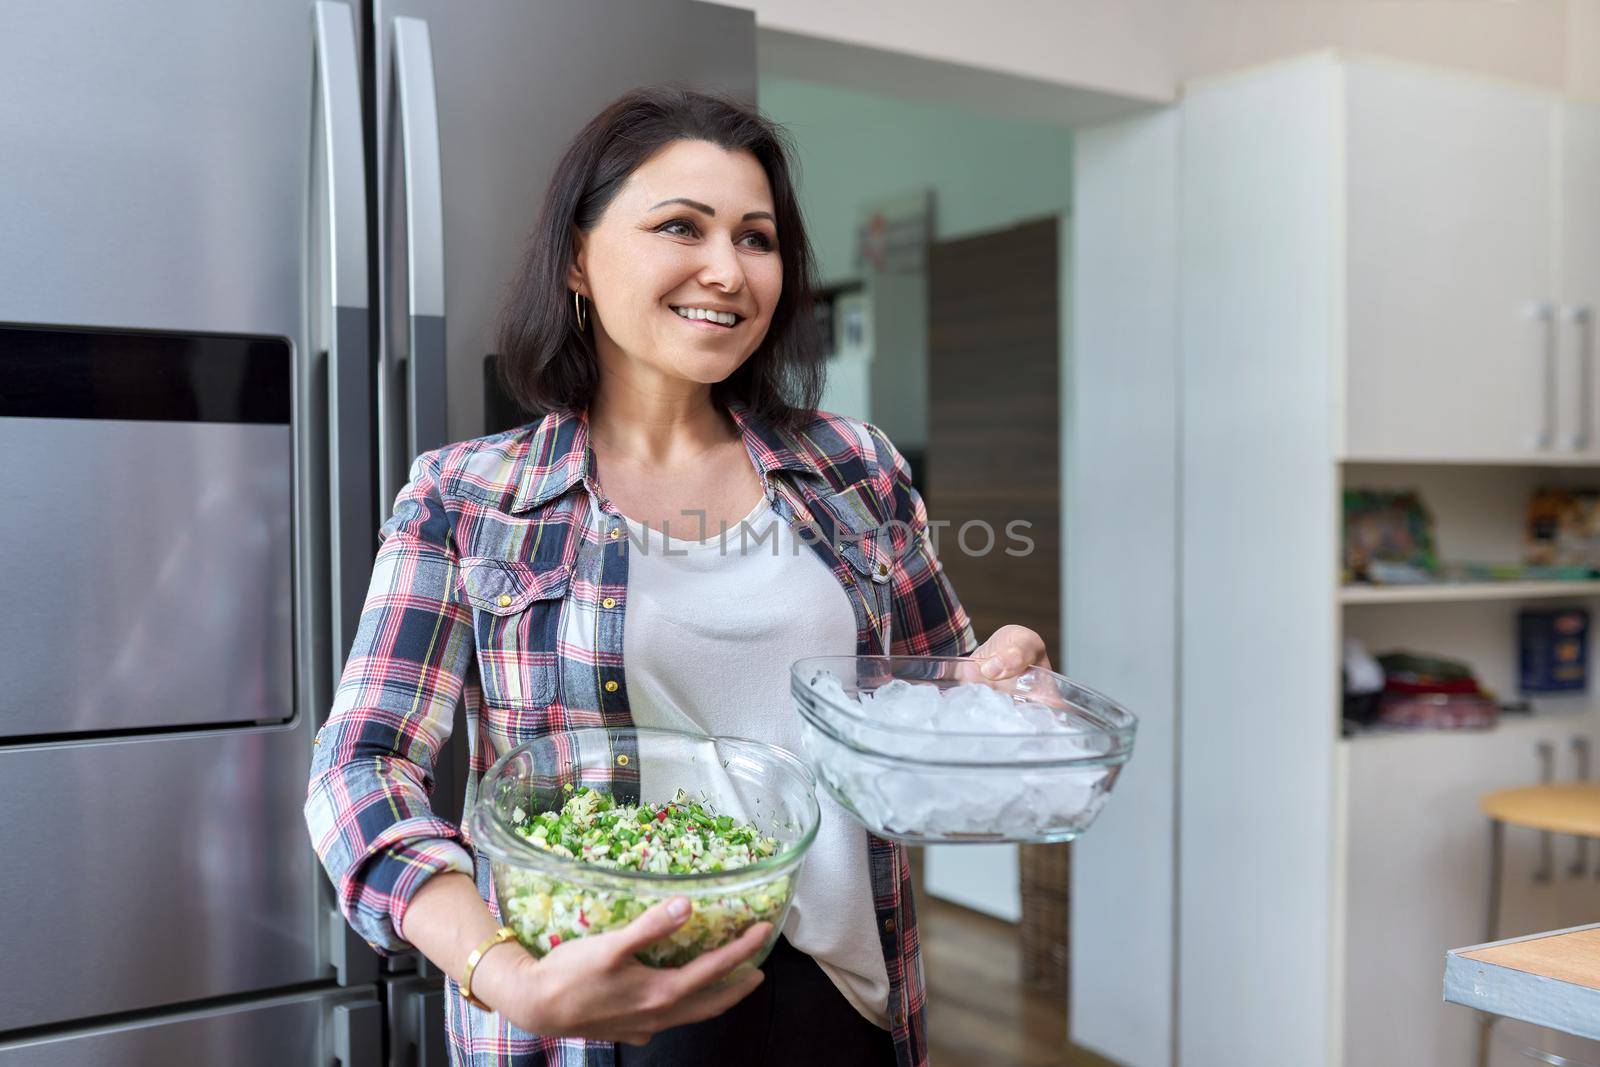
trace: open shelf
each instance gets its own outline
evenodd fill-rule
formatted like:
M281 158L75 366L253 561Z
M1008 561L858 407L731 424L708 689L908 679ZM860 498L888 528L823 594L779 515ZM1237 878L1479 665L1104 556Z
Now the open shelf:
M1547 580L1543 581L1495 581L1382 586L1372 585L1346 585L1339 590L1339 602L1348 605L1364 605L1398 603L1414 604L1421 603L1584 597L1600 596L1600 580Z

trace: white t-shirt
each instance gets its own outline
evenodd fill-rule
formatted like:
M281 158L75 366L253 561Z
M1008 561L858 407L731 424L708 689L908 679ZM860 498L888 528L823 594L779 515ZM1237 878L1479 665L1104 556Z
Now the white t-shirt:
M772 743L801 754L801 723L790 694L789 666L804 656L856 654L856 621L849 598L813 548L801 543L764 498L742 522L723 533L686 518L681 529L669 522L668 534L710 535L701 541L670 537L627 518L631 536L624 621L624 663L629 702L634 724L745 737ZM887 1030L888 979L876 927L865 830L819 788L820 827L800 875L783 933L795 947L813 957L839 990L864 1017Z

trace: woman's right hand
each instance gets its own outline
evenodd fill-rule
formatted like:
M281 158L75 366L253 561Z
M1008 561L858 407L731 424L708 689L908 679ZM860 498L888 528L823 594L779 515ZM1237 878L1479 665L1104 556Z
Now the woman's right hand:
M757 954L771 929L771 923L758 923L732 942L677 968L652 968L639 962L635 954L681 927L692 911L689 900L679 897L655 905L620 930L565 942L540 960L523 951L503 955L500 968L492 968L493 954L486 954L474 990L511 1024L531 1033L642 1045L661 1030L718 1016L753 991L765 975L753 967L717 989L708 989Z

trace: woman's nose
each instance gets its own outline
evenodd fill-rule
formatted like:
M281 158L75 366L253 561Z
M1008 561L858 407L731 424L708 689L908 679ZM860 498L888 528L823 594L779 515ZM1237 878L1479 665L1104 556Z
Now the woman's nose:
M703 284L716 287L728 292L736 292L743 288L745 276L736 248L730 243L714 241L707 243L707 260L703 265L698 280Z

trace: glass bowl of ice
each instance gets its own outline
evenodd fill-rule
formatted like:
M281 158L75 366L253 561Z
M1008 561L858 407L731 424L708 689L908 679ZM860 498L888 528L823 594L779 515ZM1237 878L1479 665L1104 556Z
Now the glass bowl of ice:
M984 680L974 660L955 657L807 657L791 665L791 689L802 718L804 753L828 793L875 834L913 844L964 842L1060 842L1076 838L1093 823L1132 752L1137 719L1120 705L1056 672L1036 667L1003 681Z

